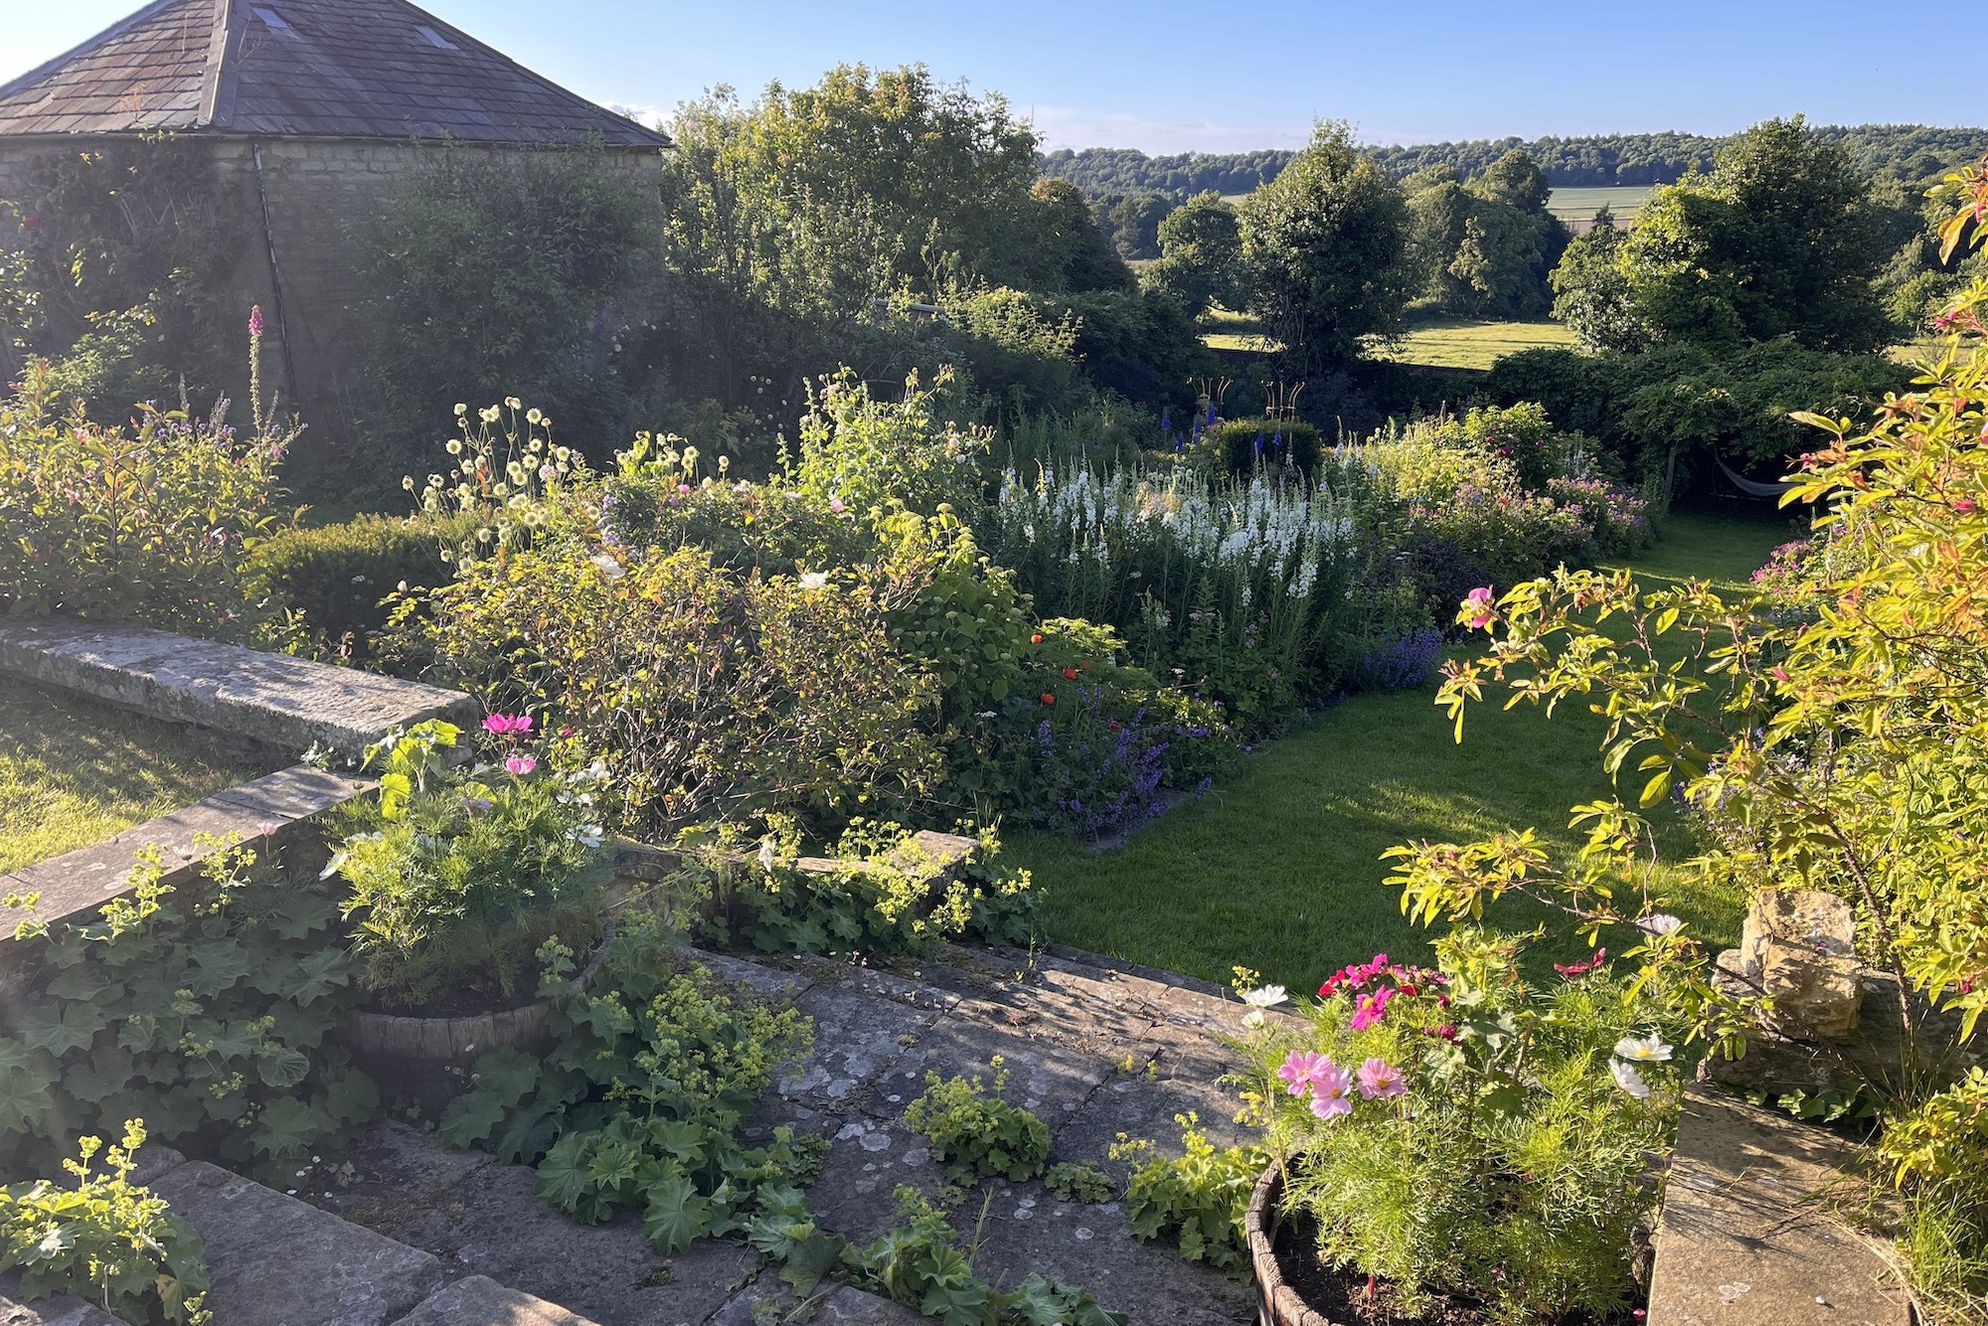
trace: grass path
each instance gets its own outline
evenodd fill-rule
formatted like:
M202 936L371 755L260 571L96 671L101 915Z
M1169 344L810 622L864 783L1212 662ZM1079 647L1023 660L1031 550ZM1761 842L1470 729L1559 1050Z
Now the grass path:
M180 808L259 773L228 758L214 742L177 726L0 680L0 874L99 841L148 818Z
M1570 848L1577 839L1566 827L1568 806L1609 794L1599 762L1599 719L1566 711L1552 721L1533 710L1472 709L1461 748L1428 690L1353 697L1271 745L1199 803L1178 809L1114 853L1098 853L1064 838L1038 833L1011 834L1007 860L1032 870L1047 894L1045 928L1052 940L1222 982L1239 962L1302 991L1338 965L1384 951L1399 957L1423 957L1428 935L1403 919L1379 857L1390 846L1417 839L1460 841L1504 828L1535 826L1553 844ZM1681 515L1668 522L1663 541L1636 565L1651 577L1699 576L1741 582L1788 533L1782 521ZM1671 903L1719 943L1736 938L1739 903L1730 893L1690 889L1680 880ZM1524 929L1546 918L1528 903L1509 899L1494 923ZM1690 830L1675 821L1664 831L1666 856L1690 851Z

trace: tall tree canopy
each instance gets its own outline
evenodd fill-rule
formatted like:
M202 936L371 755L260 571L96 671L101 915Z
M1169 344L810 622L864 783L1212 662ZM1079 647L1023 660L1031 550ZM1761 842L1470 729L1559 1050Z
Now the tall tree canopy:
M1246 301L1239 223L1235 208L1213 190L1199 194L1168 216L1159 226L1158 239L1161 257L1142 272L1143 285L1173 298L1187 314L1198 317L1213 303L1236 310Z
M1307 372L1357 356L1362 336L1396 329L1412 283L1406 259L1408 213L1400 188L1376 162L1358 152L1345 122L1321 122L1308 146L1276 179L1245 197L1239 208L1242 254L1252 287L1254 307L1291 356L1294 368Z
M1873 350L1887 342L1892 328L1872 284L1891 252L1886 216L1869 196L1869 183L1842 146L1810 134L1800 117L1758 124L1722 149L1711 172L1655 191L1618 254L1634 311L1655 339L1719 345L1791 336L1807 346L1835 350Z

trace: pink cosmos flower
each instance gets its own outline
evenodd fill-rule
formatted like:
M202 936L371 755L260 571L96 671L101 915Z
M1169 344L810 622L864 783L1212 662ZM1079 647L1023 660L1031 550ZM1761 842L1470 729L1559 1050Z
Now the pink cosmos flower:
M1302 1096L1308 1093L1321 1078L1337 1070L1330 1058L1319 1053L1292 1051L1278 1071L1278 1076L1288 1083L1288 1093L1293 1096Z
M1394 993L1393 988L1383 987L1370 994L1361 997L1349 1025L1353 1031L1364 1031L1381 1021L1387 1006Z
M1463 607L1471 613L1468 624L1472 629L1482 629L1488 626L1493 619L1494 592L1492 587L1486 586L1473 589L1464 601Z
M1352 1107L1353 1076L1348 1071L1335 1065L1330 1066L1315 1079L1312 1086L1311 1112L1320 1119L1329 1120L1350 1114Z
M528 715L509 716L498 714L492 714L485 719L483 725L486 731L497 736L516 736L530 732L533 726L533 719Z
M505 767L508 772L517 777L524 777L533 773L539 765L534 757L523 755L515 755L508 758L505 762Z
M1953 502L1953 508L1956 512L1965 513L1972 513L1976 508L1976 503L1969 499L1961 499Z
M834 514L840 515L844 513L846 509L846 505L840 497L830 498L828 506L830 511Z
M1357 1073L1360 1093L1364 1099L1370 1100L1392 1098L1406 1093L1406 1087L1404 1077L1401 1070L1376 1057L1370 1057L1363 1062Z
M1601 946L1589 959L1566 965L1553 964L1556 972L1565 979L1572 980L1586 975L1603 966L1607 959L1607 949Z

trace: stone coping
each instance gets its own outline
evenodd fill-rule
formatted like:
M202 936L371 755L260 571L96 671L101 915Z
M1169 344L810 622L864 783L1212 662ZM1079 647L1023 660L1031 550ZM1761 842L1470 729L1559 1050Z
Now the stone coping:
M1853 1202L1864 1188L1854 1147L1830 1132L1701 1085L1687 1090L1656 1237L1647 1326L1908 1326L1913 1317L1907 1297L1884 1258L1880 1241L1859 1233L1831 1210L1833 1202Z
M0 896L15 895L36 899L18 912L0 912L0 997L19 998L35 981L36 967L31 948L15 939L18 923L30 919L49 924L88 916L113 899L128 894L142 859L155 851L166 885L192 880L214 853L230 842L287 846L312 844L306 822L370 789L372 782L300 764L221 792L192 805L142 823L98 843L0 876Z
M354 669L178 635L152 628L55 617L0 619L0 672L164 719L187 722L296 753L318 747L352 759L391 729L442 718L468 730L479 720L479 709L464 693Z

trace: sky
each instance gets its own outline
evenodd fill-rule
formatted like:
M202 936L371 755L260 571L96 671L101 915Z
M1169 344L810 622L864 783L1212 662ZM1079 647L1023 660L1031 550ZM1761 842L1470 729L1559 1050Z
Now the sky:
M1939 73L1959 8L1929 0L1585 0L1547 4L1494 0L1267 0L1241 5L1024 0L975 7L924 0L761 0L676 5L650 0L431 0L423 7L577 92L653 120L714 84L755 92L771 80L806 86L836 62L927 63L938 77L1004 93L1050 147L1124 146L1155 153L1301 146L1316 118L1348 119L1365 143L1670 130L1724 135L1771 116L1805 112L1814 123L1980 123L1985 116L1963 91L1971 79ZM0 0L0 83L62 52L136 8L141 0Z

